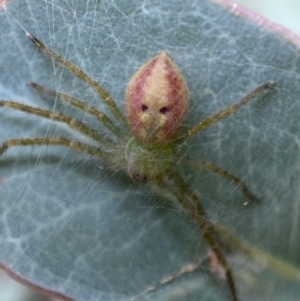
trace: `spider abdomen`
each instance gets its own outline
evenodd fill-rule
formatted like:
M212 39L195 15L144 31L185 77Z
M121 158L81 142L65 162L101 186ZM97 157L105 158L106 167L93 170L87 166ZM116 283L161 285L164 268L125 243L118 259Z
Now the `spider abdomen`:
M157 143L165 143L175 138L187 114L189 103L189 91L185 80L179 69L166 52L162 52L142 66L135 74L129 82L126 93L126 115L129 126L134 136L138 139L144 142Z

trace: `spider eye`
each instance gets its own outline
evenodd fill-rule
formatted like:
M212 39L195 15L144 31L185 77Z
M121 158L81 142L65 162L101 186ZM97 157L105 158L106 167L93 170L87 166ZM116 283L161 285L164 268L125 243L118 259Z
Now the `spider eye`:
M159 112L162 114L166 114L169 110L169 108L167 107L162 107Z
M141 108L143 112L147 111L148 110L148 106L146 105L142 105Z
M141 174L133 170L131 170L130 173L131 178L137 182L142 183L147 183L149 179L148 179L147 175L143 174Z

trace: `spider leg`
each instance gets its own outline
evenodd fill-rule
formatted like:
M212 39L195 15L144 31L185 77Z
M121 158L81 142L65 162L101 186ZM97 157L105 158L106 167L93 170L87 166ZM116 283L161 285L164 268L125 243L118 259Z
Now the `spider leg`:
M99 148L88 145L75 140L73 141L69 140L65 138L57 137L51 137L47 138L43 137L41 138L28 138L14 139L6 140L0 147L0 156L11 147L20 146L33 146L54 145L58 145L67 147L74 151L84 153L89 155L98 157L109 161L113 161L113 154L110 153Z
M193 136L202 131L213 124L219 121L228 117L234 113L244 105L258 95L275 87L276 83L277 82L271 81L268 82L258 87L244 97L237 103L211 116L203 120L188 130L188 132L174 142L179 143L181 143Z
M181 162L191 167L205 170L213 172L221 176L241 189L245 197L251 202L255 203L259 203L260 199L252 193L249 189L246 184L237 177L223 169L218 166L206 161L200 161L185 159L181 159Z
M221 247L218 241L217 237L218 235L213 223L209 219L197 196L191 191L181 178L178 177L174 172L170 171L168 179L161 179L158 183L158 187L154 187L154 190L164 197L166 192L172 191L172 195L173 195L178 203L190 216L199 226L202 230L203 236L216 256L218 261L224 270L228 286L232 297L232 301L239 301L236 288L235 283L232 272ZM162 187L165 191L161 191Z
M94 107L90 106L79 100L69 95L52 90L47 89L38 84L33 82L29 82L28 84L39 92L51 96L60 98L62 101L66 102L87 113L94 116L105 126L114 134L119 138L122 138L121 132L119 128L117 128L109 117L101 111Z
M38 39L33 36L27 32L26 35L43 53L51 57L60 63L72 73L92 87L102 98L104 102L108 107L114 116L124 124L125 122L123 116L121 112L112 98L106 90L99 84L93 79L87 75L87 74L74 64L68 61L53 51L49 49Z
M0 107L5 107L20 111L43 117L52 120L64 123L71 128L76 130L98 142L108 145L112 145L114 142L104 135L99 133L93 129L87 126L81 122L73 118L67 116L61 113L57 112L50 111L34 107L26 105L16 102L8 100L0 100Z

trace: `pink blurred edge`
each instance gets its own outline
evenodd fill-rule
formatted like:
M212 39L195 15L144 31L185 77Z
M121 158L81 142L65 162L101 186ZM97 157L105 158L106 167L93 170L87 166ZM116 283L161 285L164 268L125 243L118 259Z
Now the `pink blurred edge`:
M55 299L63 301L76 301L76 300L61 293L60 292L49 289L28 280L14 272L6 266L0 262L0 269L8 275L8 277L23 285L37 293L48 296Z
M0 0L0 9L3 8L5 8L8 3L9 2L12 0Z
M251 21L258 25L263 26L271 30L280 34L292 43L299 48L300 48L300 37L295 33L281 25L277 24L258 14L248 9L241 5L230 0L210 0L210 2L216 3L222 6L235 15L238 16L242 17Z

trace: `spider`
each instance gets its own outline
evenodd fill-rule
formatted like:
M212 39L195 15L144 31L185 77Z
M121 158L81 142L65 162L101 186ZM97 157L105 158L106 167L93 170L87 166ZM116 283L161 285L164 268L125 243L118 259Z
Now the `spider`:
M108 116L98 109L89 105L69 95L47 89L34 82L29 83L34 89L43 94L55 97L83 111L96 117L107 129L110 134L105 134L91 128L78 120L56 111L50 111L8 100L0 100L0 106L40 116L55 121L60 122L94 140L97 146L61 137L45 137L10 139L0 144L0 156L11 147L20 146L32 146L55 145L64 146L74 151L98 158L116 171L123 171L136 182L142 183L158 194L164 197L169 196L199 225L205 239L225 272L227 284L233 301L239 300L234 278L219 241L217 230L208 217L197 195L184 181L177 170L176 162L180 162L198 169L203 169L216 173L239 187L250 202L260 201L248 188L245 183L225 170L209 162L202 162L177 156L178 148L185 141L219 121L230 116L255 97L276 85L275 81L270 81L258 87L235 104L201 121L186 131L180 134L180 130L188 112L189 100L189 91L185 80L179 69L168 54L164 51L148 61L137 71L128 84L125 99L126 114L125 118L108 92L98 83L78 67L46 47L41 41L30 34L26 33L27 37L47 56L52 58L61 64L80 79L90 86L102 97L103 101L113 115L113 119ZM129 128L125 134L120 128Z

